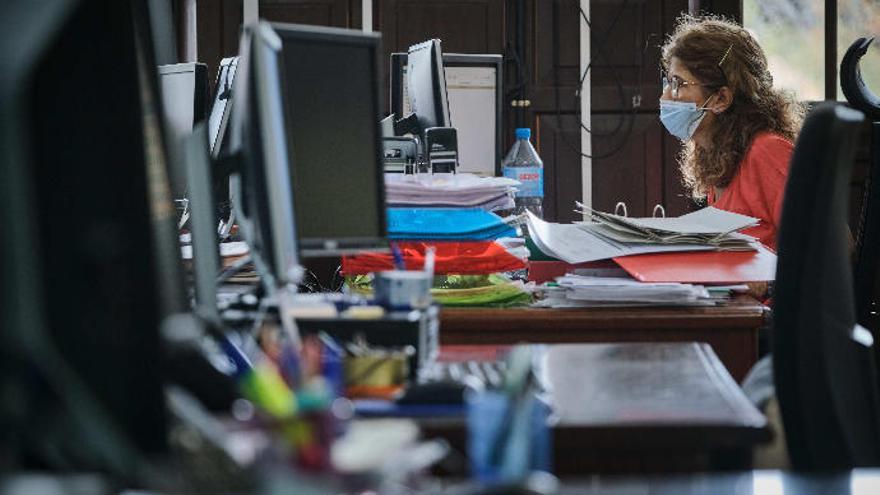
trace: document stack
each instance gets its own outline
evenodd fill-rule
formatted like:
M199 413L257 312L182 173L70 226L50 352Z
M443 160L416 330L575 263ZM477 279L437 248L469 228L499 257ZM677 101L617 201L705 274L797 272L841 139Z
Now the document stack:
M679 283L644 283L633 279L621 270L614 270L612 274L607 273L595 274L593 269L586 274L570 273L556 279L556 283L542 289L545 297L535 305L558 308L563 307L624 307L647 306L711 306L726 299L730 292L730 287L710 288L699 285Z
M695 251L754 251L759 247L756 238L737 232L758 224L758 219L709 207L680 217L670 218L631 218L595 211L578 203L582 213L591 215L593 221L574 224L559 224L546 222L533 215L528 215L529 230L536 245L547 255L574 264L648 253Z
M591 215L593 222L581 224L581 228L601 236L612 242L642 244L677 245L685 245L689 244L710 246L722 250L754 250L755 238L736 232L757 225L758 219L712 207L708 207L679 217L630 218L594 210L578 202L580 213Z
M385 174L386 204L390 207L426 208L475 208L487 211L510 210L514 208L514 195L519 182L512 179L501 177L481 177L471 174L460 173L456 174L419 174L415 175L399 174Z
M387 214L388 236L392 241L392 253L365 253L343 258L343 270L350 288L365 295L371 292L371 277L367 274L396 269L419 270L427 263L429 250L433 252L433 270L436 275L432 292L433 299L443 305L466 306L506 306L531 303L531 291L523 282L510 280L498 274L526 269L529 252L522 237L517 237L517 230L494 213L477 208L389 208Z

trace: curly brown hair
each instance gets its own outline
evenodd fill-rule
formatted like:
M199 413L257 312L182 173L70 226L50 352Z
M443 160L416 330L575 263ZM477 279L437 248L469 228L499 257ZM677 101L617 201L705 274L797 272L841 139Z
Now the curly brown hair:
M678 18L675 29L662 47L662 64L664 70L668 69L672 58L677 58L701 83L710 88L728 87L733 95L732 104L723 112L716 115L713 123L707 130L706 143L712 143L711 147L704 147L691 140L686 143L678 157L684 183L697 199L705 197L711 187L726 187L733 178L755 135L767 131L778 134L793 142L801 126L805 112L805 106L794 99L793 95L773 88L773 79L768 69L767 58L755 38L744 28L721 17L683 15Z

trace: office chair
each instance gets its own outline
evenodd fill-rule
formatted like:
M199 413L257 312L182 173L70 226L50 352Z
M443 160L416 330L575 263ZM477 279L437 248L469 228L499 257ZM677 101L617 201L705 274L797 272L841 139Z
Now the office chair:
M865 183L861 209L855 234L854 284L856 300L856 313L859 323L865 326L876 336L880 336L880 317L877 312L880 301L880 291L878 286L880 245L880 98L867 86L862 77L860 66L860 61L875 38L859 38L850 45L840 64L840 80L843 93L850 105L864 113L871 122L871 146L869 170Z
M812 470L845 468L880 464L880 410L871 334L856 323L855 303L846 227L850 177L858 132L864 117L862 113L834 103L822 103L809 113L795 147L785 193L779 234L773 333L774 377L791 464L796 469Z

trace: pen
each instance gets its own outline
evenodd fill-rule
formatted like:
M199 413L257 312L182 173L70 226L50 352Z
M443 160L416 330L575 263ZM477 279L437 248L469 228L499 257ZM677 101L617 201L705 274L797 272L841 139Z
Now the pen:
M405 270L405 265L404 261L403 256L399 247L396 242L389 242L392 253L395 268L399 270Z

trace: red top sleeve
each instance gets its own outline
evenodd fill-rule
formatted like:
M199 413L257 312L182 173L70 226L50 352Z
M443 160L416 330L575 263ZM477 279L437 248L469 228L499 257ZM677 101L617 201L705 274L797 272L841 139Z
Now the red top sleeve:
M722 193L720 197L716 198L713 190L710 194L709 204L718 208L754 217L760 219L760 225L742 232L756 237L765 245L775 250L777 229L780 217L784 191L794 144L780 136L768 133L762 133L755 137L730 184Z

